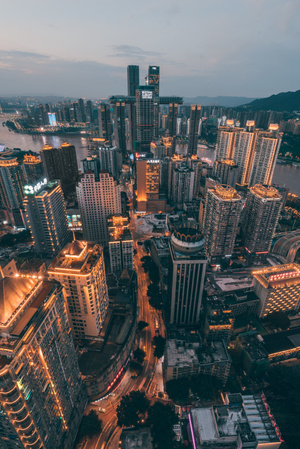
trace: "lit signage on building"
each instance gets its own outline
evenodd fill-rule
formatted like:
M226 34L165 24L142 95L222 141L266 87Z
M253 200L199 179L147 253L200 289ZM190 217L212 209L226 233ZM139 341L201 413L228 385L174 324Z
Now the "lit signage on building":
M142 99L152 99L153 97L153 92L151 91L143 91L141 92L142 94Z
M44 178L44 179L37 182L36 184L32 185L25 185L23 186L23 190L25 195L33 195L37 193L41 190L43 186L47 185L48 181L47 178Z
M48 118L50 127L51 126L55 126L57 125L56 114L54 113L48 113Z

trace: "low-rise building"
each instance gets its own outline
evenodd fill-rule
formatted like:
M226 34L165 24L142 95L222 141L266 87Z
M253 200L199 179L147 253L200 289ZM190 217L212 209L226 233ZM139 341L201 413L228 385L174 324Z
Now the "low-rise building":
M228 377L231 364L231 359L227 352L225 341L216 341L212 342L208 345L201 344L200 340L188 343L184 340L172 339L167 340L164 362L164 376L165 382L172 379L177 379L181 377L190 377L200 373L215 376L222 380L225 384Z
M135 429L136 428L124 428L121 433L120 440L119 449L153 449L152 440L151 435L150 428Z

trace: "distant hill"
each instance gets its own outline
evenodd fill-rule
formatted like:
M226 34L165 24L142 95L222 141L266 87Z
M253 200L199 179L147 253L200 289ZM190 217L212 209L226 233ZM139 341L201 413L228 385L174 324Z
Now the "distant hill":
M184 97L183 100L185 104L200 104L204 106L216 106L231 107L235 107L243 105L247 103L249 103L253 100L255 100L254 98L244 97L238 97L222 96L214 97L200 96L199 96L191 98L189 97Z
M285 92L265 98L255 100L250 103L243 105L243 109L254 111L269 110L281 112L287 112L300 111L300 90L293 92Z

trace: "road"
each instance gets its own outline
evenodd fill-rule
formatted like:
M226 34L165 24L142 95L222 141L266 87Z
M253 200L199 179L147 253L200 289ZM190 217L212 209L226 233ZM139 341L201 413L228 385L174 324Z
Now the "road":
M140 259L147 253L136 242L141 236L135 232L135 226L134 213L131 209L131 224L134 242L134 247L137 251L134 258L135 268L137 275L137 291L138 321L142 320L150 324L141 332L137 332L137 343L146 353L143 370L142 374L136 378L131 378L130 370L128 370L118 387L113 394L95 403L89 404L85 412L86 414L92 409L98 412L103 424L103 429L101 434L88 443L86 447L83 446L79 449L118 449L121 430L117 425L117 420L116 409L122 397L134 390L138 390L145 391L149 398L154 396L163 389L161 361L155 370L156 360L153 355L152 338L155 333L154 326L154 320L157 316L162 323L160 315L149 304L147 294L147 289L149 282L148 275L144 273ZM103 411L98 411L100 407Z

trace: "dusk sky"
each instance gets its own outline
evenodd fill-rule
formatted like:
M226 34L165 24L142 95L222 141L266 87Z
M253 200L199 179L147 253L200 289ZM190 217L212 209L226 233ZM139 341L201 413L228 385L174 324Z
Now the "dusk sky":
M130 63L140 65L140 83L143 84L148 65L159 65L161 76L161 95L195 96L199 95L216 96L220 95L258 97L264 97L283 91L300 89L300 0L187 0L183 1L171 0L114 0L58 0L45 1L35 0L13 0L1 4L0 83L0 95L25 94L45 94L92 98L98 98L127 93L126 68Z

